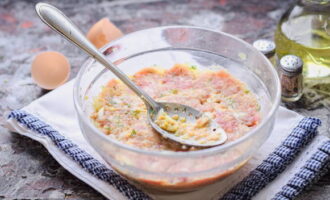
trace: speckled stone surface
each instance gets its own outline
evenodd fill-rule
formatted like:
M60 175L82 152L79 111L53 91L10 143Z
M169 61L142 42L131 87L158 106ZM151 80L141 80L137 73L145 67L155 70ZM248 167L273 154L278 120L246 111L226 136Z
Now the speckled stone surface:
M115 1L71 0L61 1L48 1L63 10L83 31L87 31L91 25L103 17L108 17L125 33L160 25L181 24L196 25L231 33L249 42L261 37L272 38L276 23L281 15L292 1L268 0L269 1L251 0L175 0L170 1L152 0L119 0ZM15 0L0 0L0 113L25 106L35 99L46 93L33 83L30 74L30 65L35 55L39 52L49 50L59 51L68 57L72 66L71 78L75 76L81 64L87 56L46 27L37 17L34 11L34 4L38 1L28 0L23 1ZM6 128L0 127L0 199L22 198L91 199L105 199L101 195L63 169L39 143L19 135L9 132ZM323 120L322 134L329 134L329 106L323 103L323 99L308 99L304 98L299 103L286 105L287 107L307 116L316 116ZM328 174L297 199L301 200L320 199L330 199L330 174ZM5 120L1 117L0 123Z

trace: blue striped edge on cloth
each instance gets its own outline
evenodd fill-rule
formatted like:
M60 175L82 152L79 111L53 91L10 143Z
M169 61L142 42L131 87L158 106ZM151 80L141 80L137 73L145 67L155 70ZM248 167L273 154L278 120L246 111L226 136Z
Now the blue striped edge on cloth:
M11 112L7 118L14 118L20 123L25 126L29 129L40 134L48 136L53 142L56 146L78 163L81 167L100 179L107 182L118 190L130 200L146 200L151 199L150 197L123 178L112 170L108 168L79 147L71 141L67 139L49 125L40 120L34 116L24 111L20 110L16 110Z
M250 199L269 183L289 165L303 148L317 135L317 129L321 124L321 120L314 118L307 117L302 119L289 135L275 151L268 156L261 164L239 183L223 196L221 199L226 200L246 200ZM81 165L81 167L100 179L107 182L118 190L130 200L137 200L141 199L146 200L151 198L133 185L132 185L112 170L108 168L79 147L71 141L67 139L51 127L34 116L22 110L11 111L8 117L14 119L31 130L40 134L48 136L54 143L61 150L75 161ZM273 199L291 199L296 196L315 179L321 175L321 168L328 164L330 151L330 143L328 142L320 147L310 160L305 165L301 171L294 176L289 182Z
M310 160L308 160L300 170L288 182L275 196L272 200L291 200L295 198L299 194L307 187L319 179L323 175L328 171L330 164L330 141L327 141L323 144L322 144L312 156Z
M299 153L317 134L317 129L321 124L321 120L314 118L307 117L302 119L299 123L282 143L255 169L248 174L244 179L235 186L220 199L225 200L248 200L250 199L269 183L277 177L294 159ZM295 198L312 180L310 176L298 176L300 175L305 173L303 168L297 175L297 177L294 178L285 186L281 190L273 199L279 200L281 199L286 200ZM306 165L308 165L308 172L315 174L320 173L320 164L327 164L330 157L329 155L330 149L328 149L328 153L320 155L322 153L320 149L311 159L307 161ZM322 161L317 161L312 158L320 158ZM328 144L325 144L319 148L325 149L323 146ZM300 183L298 183L298 177L299 178ZM319 162L321 163L314 163Z

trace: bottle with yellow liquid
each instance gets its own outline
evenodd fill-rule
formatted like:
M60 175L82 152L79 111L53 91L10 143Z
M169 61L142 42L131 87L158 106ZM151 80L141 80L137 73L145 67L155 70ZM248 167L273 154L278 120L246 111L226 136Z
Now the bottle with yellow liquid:
M289 54L299 56L303 61L304 65L303 70L303 74L306 82L323 83L328 82L330 86L330 0L298 0L295 5L290 8L282 17L279 23L275 34L276 52L279 59L284 56Z

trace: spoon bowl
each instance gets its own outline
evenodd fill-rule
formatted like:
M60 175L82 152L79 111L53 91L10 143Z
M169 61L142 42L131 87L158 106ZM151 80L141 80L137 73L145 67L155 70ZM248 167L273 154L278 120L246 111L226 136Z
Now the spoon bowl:
M160 105L160 109L156 112L149 108L148 111L148 118L149 122L153 128L165 138L175 141L184 145L200 147L209 147L218 145L222 144L227 140L227 136L224 131L214 120L210 120L208 124L208 129L209 127L210 132L214 132L220 134L220 139L216 141L203 144L193 140L183 139L159 127L155 122L160 112L164 111L167 115L172 116L177 115L185 119L189 123L195 123L199 118L203 116L203 113L200 112L192 107L181 104L166 102L156 102ZM186 146L182 146L183 150Z

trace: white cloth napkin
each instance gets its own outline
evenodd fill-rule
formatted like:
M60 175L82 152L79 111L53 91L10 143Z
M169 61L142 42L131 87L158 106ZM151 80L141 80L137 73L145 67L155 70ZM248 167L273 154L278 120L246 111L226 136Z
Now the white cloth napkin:
M141 188L153 198L165 200L174 199L179 200L183 199L198 200L202 199L209 200L218 198L240 181L264 159L281 143L303 117L299 114L282 107L280 107L277 113L275 126L271 136L247 164L235 173L215 183L196 191L185 193L160 193ZM39 98L23 109L39 118L50 125L64 136L72 141L108 167L110 167L96 152L89 144L81 134L73 104L73 96L72 92L74 79L59 88ZM16 120L10 119L7 122L8 129L31 138L42 143L54 158L66 169L78 178L88 184L109 199L125 199L127 198L109 184L97 178L90 174L74 161L67 156L60 150L46 137L33 132L16 122ZM291 165L287 167L285 171L256 195L253 199L258 200L271 199L292 177L310 157L320 144L328 140L325 136L318 135L300 154Z

